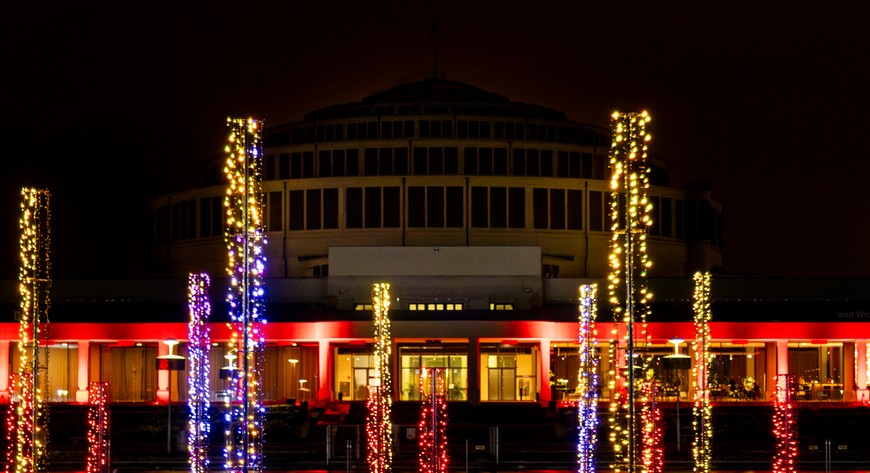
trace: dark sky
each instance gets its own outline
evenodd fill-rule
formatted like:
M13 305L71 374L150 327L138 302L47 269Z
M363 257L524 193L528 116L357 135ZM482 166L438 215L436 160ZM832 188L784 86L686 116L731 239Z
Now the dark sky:
M226 116L256 116L271 124L297 120L311 110L364 97L402 83L431 76L436 51L438 68L448 78L522 101L562 110L573 120L607 126L612 110L647 110L652 114L650 151L673 164L672 184L708 182L725 207L725 268L728 272L791 277L870 277L870 252L865 241L870 230L870 140L867 12L848 7L777 2L783 6L706 6L704 2L671 2L664 10L653 2L619 7L591 6L579 1L439 1L409 2L202 2L122 2L84 5L61 2L53 7L16 2L1 15L4 92L2 96L2 174L0 184L0 278L17 278L18 192L23 185L47 187L52 191L54 276L58 278L125 275L142 267L147 198L169 191L201 184L196 172L204 159L221 154L226 133ZM435 48L429 40L433 23L437 24Z

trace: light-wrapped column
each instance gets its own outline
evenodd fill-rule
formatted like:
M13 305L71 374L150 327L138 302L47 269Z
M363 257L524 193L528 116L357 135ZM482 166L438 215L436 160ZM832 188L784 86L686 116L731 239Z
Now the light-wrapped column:
M366 427L367 441L367 459L371 473L386 473L391 471L392 465L392 427L391 418L392 396L392 386L390 366L392 338L391 334L389 313L390 303L390 283L375 283L372 292L374 336L374 358L375 378L369 381L367 404L368 414Z
M578 391L580 395L578 402L578 473L594 473L596 469L596 459L598 416L597 412L599 379L598 375L597 334L595 323L597 316L597 284L579 286L579 331L578 336L580 361L578 377Z
M711 335L709 323L712 318L710 297L711 279L710 273L704 272L695 272L694 277L695 288L693 308L694 314L695 339L693 343L694 362L693 373L694 392L693 421L694 436L693 445L694 473L711 473L713 428L712 423L712 407L710 403L709 373L712 362L712 353L710 349Z
M89 402L87 439L88 443L88 453L86 461L86 473L108 473L110 469L109 461L110 433L110 416L108 408L108 402L109 382L93 382L89 384L88 395Z
M614 451L613 470L634 472L648 470L643 458L657 458L655 452L639 450L652 448L653 440L641 438L655 431L648 423L658 416L646 410L655 409L653 400L647 398L655 392L644 388L646 370L649 361L642 350L637 349L636 342L642 342L641 349L649 342L646 327L652 293L647 288L647 273L651 265L647 252L646 232L651 222L652 207L647 195L650 173L647 146L650 136L645 130L650 118L646 112L634 113L615 112L611 117L612 139L610 154L611 184L610 208L611 222L611 252L609 258L608 292L615 323L611 348L617 352L610 355L610 359L619 363L614 370L614 393L609 422L611 427L610 437ZM619 330L620 323L624 328L624 336Z
M225 201L226 217L225 241L228 248L228 263L227 270L230 282L227 298L230 308L230 321L231 339L228 345L228 353L237 363L231 382L230 410L227 414L226 446L224 454L226 471L238 472L261 471L262 465L264 408L262 402L262 390L261 379L265 341L262 326L267 322L263 316L264 300L263 273L266 265L263 249L266 242L262 218L262 123L256 119L228 119L231 131L226 151L228 156L225 169L228 185Z
M211 390L209 379L210 367L209 357L211 345L208 323L211 312L211 307L208 293L210 285L210 278L206 273L189 274L188 287L188 303L189 315L188 338L188 359L190 363L188 375L188 406L189 410L188 427L188 459L191 473L209 473L209 450L208 452L210 428L209 414Z
M447 453L447 422L445 372L441 369L423 368L421 372L420 387L422 402L420 422L418 426L419 435L418 439L419 455L418 473L448 473L449 461Z
M16 473L29 473L45 468L46 448L48 438L46 398L48 391L48 368L47 349L44 356L40 358L39 345L44 342L44 325L48 323L49 297L51 282L50 275L50 193L45 189L22 188L21 215L19 220L20 246L19 289L21 297L19 309L19 365L18 370L19 394L12 396L18 400L15 406L17 426L15 442L16 447L15 468Z

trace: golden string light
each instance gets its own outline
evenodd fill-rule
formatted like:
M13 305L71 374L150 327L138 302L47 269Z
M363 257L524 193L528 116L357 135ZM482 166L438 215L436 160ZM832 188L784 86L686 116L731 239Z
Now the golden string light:
M615 323L612 333L609 356L612 366L610 385L615 389L610 409L610 438L614 451L614 462L611 466L615 472L649 470L659 468L647 462L660 462L660 436L656 437L657 428L654 424L660 416L654 409L655 388L645 385L653 381L647 377L648 359L634 348L638 340L648 344L647 321L652 295L647 286L646 278L652 263L648 256L646 233L652 222L652 205L648 196L650 167L647 153L650 136L645 130L651 118L646 111L627 113L614 112L611 117L612 140L610 152L611 188L610 204L611 230L611 251L609 257L608 292ZM626 330L620 335L619 324Z
M695 338L693 343L694 365L692 369L694 390L693 423L694 436L693 445L694 473L711 473L713 431L712 424L712 407L710 402L709 373L712 362L710 322L712 318L710 297L711 277L709 272L696 272L693 277L695 285L693 308L694 312L694 318Z
M263 314L265 256L262 249L266 242L262 216L262 121L249 119L227 119L231 131L226 148L227 158L224 170L228 183L224 205L226 212L225 240L228 251L227 271L230 282L227 298L230 308L230 337L228 353L237 363L231 382L232 404L229 420L230 426L226 429L225 470L236 472L260 471L262 467L262 433L265 410L262 401L262 384L263 353L265 342L262 326L266 323Z
M19 391L15 398L18 404L14 407L17 427L15 441L15 473L30 473L44 468L45 464L48 431L46 396L48 389L46 376L39 375L47 372L47 349L45 356L40 357L39 346L44 340L49 310L51 281L49 276L50 268L50 193L45 189L23 188L21 192L21 215L19 221L20 239L19 291L21 296L19 315L19 366L18 371Z
M392 396L392 385L390 367L392 338L391 334L389 313L390 303L390 283L374 283L372 291L373 312L374 324L374 359L375 377L370 381L367 401L368 413L366 428L368 449L366 453L371 473L387 473L391 471L392 465L392 429L391 418Z

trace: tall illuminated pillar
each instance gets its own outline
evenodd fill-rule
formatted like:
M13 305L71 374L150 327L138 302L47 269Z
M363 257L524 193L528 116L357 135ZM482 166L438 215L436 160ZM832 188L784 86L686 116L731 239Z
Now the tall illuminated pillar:
M51 281L49 274L50 266L49 250L50 236L50 196L48 191L34 188L22 188L21 215L19 220L20 240L19 290L21 294L18 344L19 356L17 402L9 414L15 416L16 432L15 441L15 473L29 473L45 469L47 435L47 414L46 397L48 390L48 356L40 357L39 344L45 342L45 326L48 322L49 296Z
M596 345L597 333L595 322L597 315L597 284L579 286L579 302L580 310L578 335L580 362L578 373L578 391L580 395L578 402L578 473L594 473L596 469L596 459L598 416L597 412L599 379L598 378L598 361Z
M646 377L648 362L642 349L648 341L646 326L651 294L647 287L647 273L651 265L647 252L646 232L651 222L652 206L647 196L650 170L646 143L651 139L645 128L650 119L647 112L615 113L611 115L612 141L610 155L611 183L610 209L611 221L611 247L608 282L609 299L616 325L625 326L625 336L618 336L618 328L614 331L610 359L619 363L614 367L615 389L610 420L611 431L610 436L614 451L614 472L660 471L660 452L652 450L660 449L660 428L655 424L660 416L653 410L656 385ZM641 350L637 346L638 341L642 343Z
M206 273L189 274L188 285L188 303L189 313L188 336L188 358L190 362L188 374L188 459L191 473L209 473L209 436L211 428L209 416L211 389L209 380L210 374L209 356L211 347L210 336L208 324L211 312L211 307L208 293L211 281Z
M447 452L447 438L446 434L447 426L446 397L446 374L442 368L422 368L419 387L421 392L422 406L420 416L418 442L419 452L418 473L447 473L449 465L449 460Z
M392 428L391 417L392 395L392 384L390 366L392 347L389 312L390 304L390 283L377 283L373 285L372 294L374 324L374 363L375 373L374 378L369 380L367 404L368 414L366 429L367 439L367 458L371 473L389 473L392 468Z
M267 322L263 316L264 302L263 276L265 265L263 247L266 243L262 217L262 121L249 119L228 119L230 131L225 170L228 184L224 205L226 212L225 240L228 251L227 273L230 281L227 299L230 311L228 355L232 356L237 369L232 370L230 408L227 414L226 445L224 453L225 470L235 472L262 471L264 408L262 402L262 373L264 344L263 325Z
M694 317L695 339L693 343L693 350L695 361L693 369L694 399L694 404L693 408L694 420L693 426L694 430L693 453L695 473L711 473L713 426L712 428L712 407L710 403L709 376L712 363L710 322L712 318L710 297L711 279L710 272L696 272L693 277L695 284L694 301L693 305Z

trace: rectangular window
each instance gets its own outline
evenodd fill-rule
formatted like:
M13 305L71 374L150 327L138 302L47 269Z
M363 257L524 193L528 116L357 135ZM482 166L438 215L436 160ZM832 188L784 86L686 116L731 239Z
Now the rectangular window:
M471 210L471 226L477 228L484 228L488 227L488 196L486 187L472 187L471 192L472 205Z
M552 150L541 150L540 159L540 175L544 177L553 177L554 173L553 168L553 155Z
M526 173L525 158L525 149L515 148L512 154L512 171L514 176L523 176L527 175Z
M444 165L443 170L444 174L449 175L454 175L458 174L459 169L458 148L454 147L444 147Z
M381 148L378 150L379 154L379 158L378 160L379 164L378 175L384 176L389 175L393 175L393 148Z
M278 179L290 179L290 153L284 153L279 155L277 163L278 169Z
M362 188L356 187L352 187L345 190L346 198L345 208L346 212L346 228L362 228L363 210Z
M589 191L589 230L594 231L604 231L604 212L603 205L604 205L602 192L598 191Z
M393 148L394 160L394 165L393 169L395 175L407 175L409 162L408 157L408 149L403 147L403 148Z
M548 229L548 189L535 188L533 191L533 209L534 229Z
M681 239L685 238L684 229L684 215L683 200L678 198L675 202L675 237Z
M364 191L365 221L365 228L381 228L381 188L377 187L367 187Z
M400 227L400 188L396 186L391 187L383 187L383 228L396 228Z
M459 228L463 226L463 187L459 186L448 186L446 189L446 226L449 228Z
M378 175L378 152L377 148L365 148L364 153L364 169L365 175L370 176L374 176Z
M565 190L561 189L550 189L550 229L563 230L566 228L565 215Z
M444 219L444 188L432 186L426 188L427 197L426 201L427 205L427 219L426 226L430 228L439 228L445 226Z
M323 190L323 229L338 229L338 188L327 188Z
M303 152L302 159L303 164L302 169L302 178L312 178L315 176L314 151L307 151Z
M200 237L210 237L223 235L223 220L222 218L224 214L222 200L220 197L212 197L200 199L199 217L200 217Z
M650 215L651 220L650 224L648 228L648 234L652 236L660 236L660 220L658 217L657 213L660 209L659 203L660 199L655 196L650 196L649 199L652 206L651 217Z
M526 175L533 176L541 176L540 163L540 155L539 150L534 149L526 150Z
M336 177L340 177L345 176L345 150L332 150L332 175Z
M359 153L358 149L347 149L346 152L346 175L351 176L359 176Z
M420 186L410 186L408 189L408 213L407 218L408 226L412 228L421 228L425 227L425 213L426 209L425 200L425 188Z
M302 230L305 228L304 223L305 208L304 191L302 190L291 190L289 193L289 230Z
M479 174L478 167L478 152L477 148L469 147L464 148L464 173L468 175L475 175Z
M519 187L513 187L509 189L508 199L509 197L509 220L508 224L510 228L525 228L525 188Z
M320 189L310 189L306 191L306 227L308 230L321 229L321 194Z
M582 229L582 191L578 190L567 190L567 228L570 230L578 230Z
M593 178L593 157L591 153L582 153L579 158L581 169L580 173L581 173L583 178Z
M319 177L332 177L332 158L330 150L321 150L318 155L319 155L318 166L319 164Z
M661 222L660 226L661 230L661 236L666 237L673 237L672 228L672 199L663 197L660 202L661 208L659 213Z
M269 192L268 195L266 209L265 209L268 216L268 220L267 231L282 231L282 218L283 212L282 205L283 193L279 191L277 192Z
M277 178L276 165L276 156L272 155L266 155L264 161L263 180L271 180Z
M427 154L427 148L423 147L414 147L413 150L413 174L418 175L424 175L428 173L428 169L427 162L428 158Z
M482 175L493 175L493 157L492 148L480 148L479 153L479 173Z
M302 153L298 152L293 152L290 157L290 179L298 179L303 177L302 170L303 166L302 161Z
M508 175L508 169L507 148L494 148L493 151L493 175Z
M491 203L490 208L490 228L507 228L507 199L506 188L502 187L490 187L490 194Z

